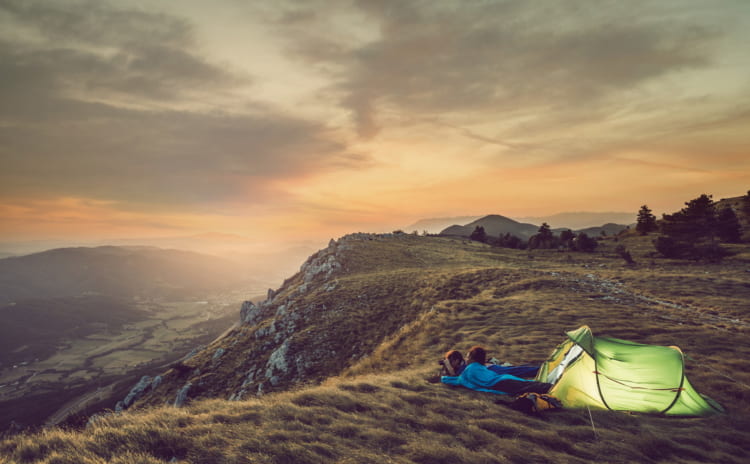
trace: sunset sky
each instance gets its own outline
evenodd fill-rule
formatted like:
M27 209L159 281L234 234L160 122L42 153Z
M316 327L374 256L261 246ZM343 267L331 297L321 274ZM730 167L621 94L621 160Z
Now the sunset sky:
M241 1L156 0L124 1L0 0L0 241L109 239L192 235L211 232L244 236L264 246L303 239L324 240L357 231L390 231L424 218L497 214L513 217L539 216L569 211L634 211L646 203L658 214L679 210L689 200L707 192L717 199L745 194L750 185L750 1L479 1Z

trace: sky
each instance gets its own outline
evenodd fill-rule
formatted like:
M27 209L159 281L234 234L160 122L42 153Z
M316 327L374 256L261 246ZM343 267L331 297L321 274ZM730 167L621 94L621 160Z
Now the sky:
M645 203L657 214L674 212L704 192L717 199L743 195L750 187L750 4L747 0L571 1L436 0L418 1L240 1L153 0L133 1L0 0L0 241L73 240L236 234L264 247L304 240L327 240L352 232L384 232L427 218L497 214L513 217L541 216L570 211L636 211Z

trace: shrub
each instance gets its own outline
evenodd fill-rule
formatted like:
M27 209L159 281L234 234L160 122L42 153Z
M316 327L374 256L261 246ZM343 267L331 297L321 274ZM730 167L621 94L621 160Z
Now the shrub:
M629 265L631 265L635 264L635 262L632 257L630 253L624 245L620 244L615 248L615 252Z
M594 251L597 247L598 243L595 239L590 237L584 233L580 233L575 239L573 243L576 250L586 252L590 252Z

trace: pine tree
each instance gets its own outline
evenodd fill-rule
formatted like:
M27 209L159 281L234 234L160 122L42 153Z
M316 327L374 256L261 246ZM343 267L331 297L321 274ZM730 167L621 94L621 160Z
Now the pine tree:
M483 226L476 226L474 231L470 234L470 239L473 240L481 242L485 242L487 240L487 236L485 230Z
M565 229L567 230L563 230L560 234L560 241L562 245L570 249L574 248L573 247L573 240L574 240L576 236L575 235L570 229Z
M537 232L541 239L550 239L554 236L549 225L545 222L540 227Z
M528 243L528 249L546 249L554 247L556 242L555 237L549 225L545 221L540 227L537 233L529 238Z
M718 233L718 224L715 204L710 195L704 194L695 199L685 203L686 207L680 211L670 215L664 214L660 227L660 231L663 235L657 238L654 243L658 251L666 257L718 260L727 253L719 246L716 240Z
M638 213L637 219L636 230L640 235L645 235L650 232L658 230L658 226L656 221L656 217L652 213L652 212L647 205L642 205Z
M727 206L720 211L717 218L717 234L721 241L732 243L739 243L742 233L740 223L734 211L731 207Z
M661 232L666 235L671 237L676 240L695 243L705 241L713 241L716 235L716 228L717 222L715 204L710 195L703 194L699 197L684 204L687 206L680 211L671 215L663 215L663 221L661 225Z

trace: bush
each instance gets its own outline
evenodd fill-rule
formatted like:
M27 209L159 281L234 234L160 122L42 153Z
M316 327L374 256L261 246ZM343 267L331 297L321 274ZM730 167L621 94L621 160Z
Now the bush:
M628 265L632 265L636 263L635 262L632 257L630 253L626 248L624 245L620 244L615 248L615 251L619 256L625 260Z
M590 252L594 251L597 247L598 243L595 239L590 237L584 233L580 233L573 242L574 246L576 250L586 252Z
M692 254L692 246L683 242L678 242L674 239L668 236L659 236L653 242L656 249L660 254L667 258L680 258L687 257Z

